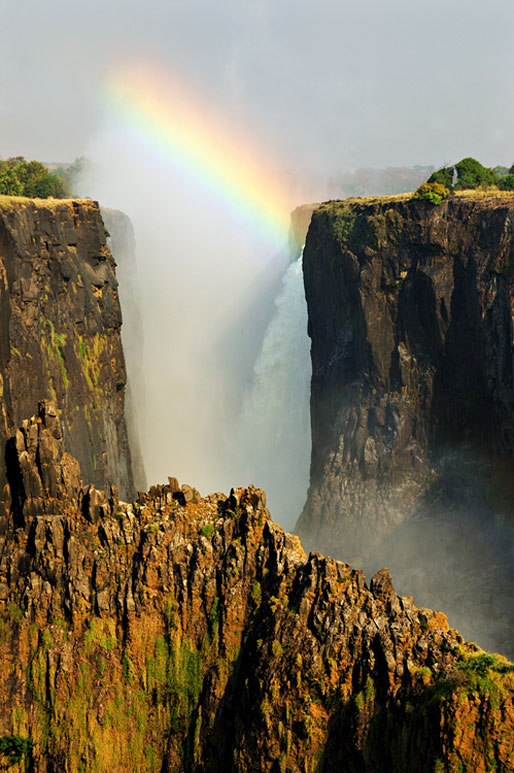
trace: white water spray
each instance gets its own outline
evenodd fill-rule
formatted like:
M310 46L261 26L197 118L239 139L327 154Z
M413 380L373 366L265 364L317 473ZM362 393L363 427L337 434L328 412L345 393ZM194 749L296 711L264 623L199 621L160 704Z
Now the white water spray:
M304 504L308 485L311 444L310 429L310 379L311 375L310 342L307 333L307 309L303 281L302 256L286 270L280 292L275 301L276 309L265 335L260 353L255 363L252 381L244 396L240 423L242 435L241 451L244 455L243 465L246 478L266 490L272 517L287 529L293 528Z

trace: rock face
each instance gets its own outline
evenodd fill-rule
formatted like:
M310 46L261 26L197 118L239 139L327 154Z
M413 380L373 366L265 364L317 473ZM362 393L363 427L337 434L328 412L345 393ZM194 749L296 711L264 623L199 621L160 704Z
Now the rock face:
M125 409L135 488L139 491L144 491L148 487L140 443L140 434L138 428L145 426L145 410L146 394L143 363L143 327L140 309L135 237L132 222L126 214L118 210L102 207L101 214L108 232L107 244L116 263L116 274L120 284L119 292L120 302L123 314L122 338L123 348L129 378L126 391Z
M97 203L90 201L70 201L36 200L2 197L0 201L0 382L2 393L0 424L0 443L2 448L41 399L52 399L61 417L66 450L78 459L85 477L104 489L112 483L118 485L125 496L135 494L124 413L125 367L120 335L121 317L113 259L106 245L106 234ZM4 464L0 464L0 494L6 481Z
M131 504L120 501L114 489L108 497L92 487L81 487L76 464L65 453L56 407L43 402L37 416L24 423L11 442L7 472L17 496L13 516L0 548L0 734L30 739L26 756L30 769L40 771L282 771L388 771L511 770L514 765L514 667L500 657L488 655L465 643L441 613L415 607L411 598L396 595L387 569L379 572L367 587L363 573L316 553L306 556L297 537L287 534L270 520L263 492L252 487L199 499L197 493L173 479Z
M365 564L374 555L389 563L396 578L419 560L422 569L416 588L436 582L457 553L467 553L466 539L472 530L477 562L444 576L444 584L473 582L470 599L482 573L495 563L504 565L487 591L497 595L499 582L509 589L502 620L512 629L512 546L514 458L513 339L514 280L514 197L510 194L455 196L436 207L408 196L335 202L322 205L313 216L303 257L313 368L311 399L312 445L311 483L307 502L296 529L309 544ZM506 632L496 632L489 643L507 647ZM445 551L448 539L452 543L448 561ZM428 524L431 520L438 528L431 533Z

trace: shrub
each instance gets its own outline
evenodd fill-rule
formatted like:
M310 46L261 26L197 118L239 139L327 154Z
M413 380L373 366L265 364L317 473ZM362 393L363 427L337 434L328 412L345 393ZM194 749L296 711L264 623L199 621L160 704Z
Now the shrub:
M0 755L5 756L9 761L10 765L13 765L21 761L23 756L29 754L33 746L33 743L30 739L13 735L5 735L0 738Z
M498 182L498 187L502 190L514 190L514 173L509 172L509 173L502 177Z
M456 190L471 189L475 189L484 186L498 184L498 176L494 170L483 166L480 162L470 156L463 159L453 166L444 167L432 174L427 181L429 183L440 183L448 188Z
M200 530L200 534L208 539L211 539L215 530L215 526L212 524L205 524Z
M447 187L437 182L426 182L419 187L415 193L415 198L427 201L435 205L440 204L444 198L448 196L450 192Z
M438 184L442 185L448 189L451 189L453 186L453 180L454 172L453 167L443 167L432 174L428 179L427 184Z
M457 163L455 167L458 175L455 189L471 189L480 187L486 185L492 185L497 183L497 176L493 170L485 167L474 158L468 157Z

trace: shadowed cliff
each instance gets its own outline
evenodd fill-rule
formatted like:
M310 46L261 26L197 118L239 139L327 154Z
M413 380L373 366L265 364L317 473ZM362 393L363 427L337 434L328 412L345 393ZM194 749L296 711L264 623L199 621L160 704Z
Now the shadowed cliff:
M121 211L102 207L101 215L108 232L107 244L116 263L116 275L120 285L119 290L120 302L123 314L122 341L128 376L125 399L125 410L135 488L142 491L147 489L146 473L140 443L141 428L145 426L146 410L146 387L144 378L143 353L144 346L143 335L143 326L140 308L139 285L136 258L136 243L134 231L130 218Z
M373 571L374 567L387 562L400 586L424 603L442 605L456 623L484 644L512 654L511 635L514 607L512 588L513 575L514 383L513 334L514 282L514 195L478 192L458 195L437 206L405 196L377 199L356 199L322 205L313 216L303 259L312 353L311 423L313 444L309 496L297 528L307 543Z

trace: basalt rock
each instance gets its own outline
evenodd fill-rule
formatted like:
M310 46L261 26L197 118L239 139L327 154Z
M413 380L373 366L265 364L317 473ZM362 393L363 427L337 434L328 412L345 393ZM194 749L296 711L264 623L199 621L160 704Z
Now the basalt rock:
M306 556L297 537L286 533L269 518L264 492L250 486L180 504L172 496L180 491L175 481L130 504L89 487L78 489L76 477L69 491L62 486L61 436L50 405L22 430L24 441L9 459L9 478L17 474L24 454L29 454L31 475L45 487L34 447L50 448L45 479L53 492L52 505L31 508L20 522L12 519L0 546L0 736L12 735L32 742L25 759L30 768L45 773L58 770L121 773L127 771L354 771L385 772L512 769L514 765L514 666L463 641L441 613L416 608L410 597L396 595L387 569L376 574L368 588L364 575L346 564L314 553Z
M29 516L62 513L70 504L75 502L81 486L79 463L69 454L64 451L61 425L56 408L50 401L42 401L39 406L38 415L26 420L13 438L8 441L6 455L7 477L12 500L11 508L15 523L22 525L26 523Z
M140 444L138 428L145 425L146 390L144 377L143 358L143 329L136 254L136 242L132 222L126 214L118 210L102 207L101 214L108 232L107 244L116 263L116 274L119 281L119 292L121 308L123 313L122 342L129 377L126 390L126 416L134 479L134 484L137 490L144 490L147 486L146 476Z
M0 207L0 447L5 448L6 441L34 410L40 400L51 399L61 418L65 450L78 459L86 479L105 489L112 483L119 486L125 498L135 493L124 413L126 374L120 335L121 315L113 259L106 245L106 233L97 203L89 200L77 201L33 200L2 197ZM2 458L0 465L0 495L6 483L5 465Z
M386 561L401 584L427 603L444 604L445 611L455 608L461 626L476 618L475 635L486 636L486 643L511 654L513 557L514 405L513 311L514 307L514 198L511 193L457 195L436 206L406 196L377 199L358 199L323 204L313 215L304 254L304 271L313 367L311 398L312 449L311 478L307 502L297 526L298 534L310 545L364 566ZM503 597L503 612L495 611L489 599Z

